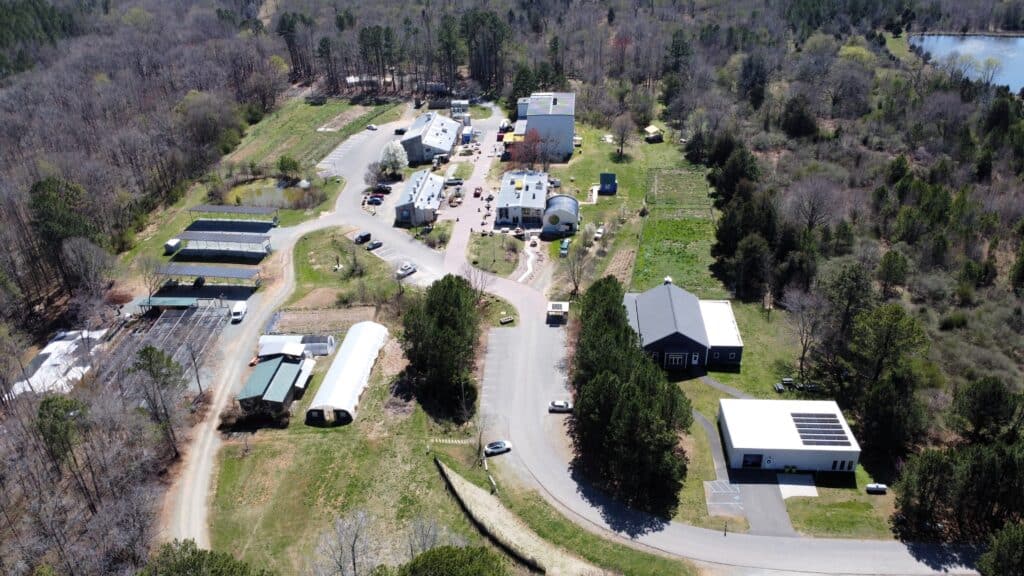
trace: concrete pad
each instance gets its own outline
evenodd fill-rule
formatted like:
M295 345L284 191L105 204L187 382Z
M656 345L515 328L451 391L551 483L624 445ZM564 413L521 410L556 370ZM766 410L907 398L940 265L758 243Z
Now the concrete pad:
M778 483L783 499L787 499L793 497L817 497L818 495L812 474L778 474Z
M724 516L745 517L742 500L739 487L731 485L728 480L704 481L704 488L708 514L712 516Z

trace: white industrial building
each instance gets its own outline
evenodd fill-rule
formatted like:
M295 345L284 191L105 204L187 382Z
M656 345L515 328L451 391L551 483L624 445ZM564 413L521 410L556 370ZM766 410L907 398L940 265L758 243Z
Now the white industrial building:
M421 170L412 174L396 206L395 215L395 224L401 226L419 226L430 223L436 220L438 210L444 197L444 180L442 176L433 174L426 170Z
M543 172L527 171L504 172L495 205L496 211L495 226L520 226L526 228L538 228L542 226L544 212L547 200L548 174Z
M579 203L576 198L566 195L554 195L547 199L543 219L543 225L542 232L547 235L572 235L579 229L580 213Z
M517 120L515 132L516 139L524 137L526 133L536 129L540 138L541 151L551 160L568 159L573 153L575 93L562 93L545 92L543 93L534 93L517 101Z
M355 418L361 396L367 386L369 377L378 355L388 339L388 329L382 325L367 320L353 325L348 331L344 340L324 378L306 413L306 422L312 424L347 424Z
M441 115L436 112L428 112L418 116L402 138L401 143L406 151L409 162L414 164L430 162L437 155L450 153L456 143L462 123Z
M760 469L779 469L794 468L801 471L850 472L855 470L859 460L860 448L837 404L833 401L788 400L720 399L719 424L722 434L727 459L731 468Z

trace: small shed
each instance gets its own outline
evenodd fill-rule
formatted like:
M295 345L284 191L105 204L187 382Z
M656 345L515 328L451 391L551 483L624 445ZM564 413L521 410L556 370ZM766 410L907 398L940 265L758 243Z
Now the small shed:
M613 173L600 173L600 180L598 192L601 195L615 195L617 192L617 176Z
M182 244L181 240L178 238L172 238L164 243L164 251L165 255L170 255L175 253L181 248Z
M646 142L651 143L663 142L663 134L662 130L658 127L654 125L649 125L644 130L645 134L644 138Z

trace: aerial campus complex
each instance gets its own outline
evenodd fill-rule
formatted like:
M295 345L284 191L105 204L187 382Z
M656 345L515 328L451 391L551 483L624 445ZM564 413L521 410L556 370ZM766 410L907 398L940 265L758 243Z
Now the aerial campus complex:
M111 4L16 0L0 13L0 276L0 572L14 576L226 573L372 575L652 574L1024 575L1022 315L1024 260L1021 201L1024 82L1013 46L1024 23L1018 1L802 4L740 1L714 7L622 2L429 5L271 2L168 3L126 0Z

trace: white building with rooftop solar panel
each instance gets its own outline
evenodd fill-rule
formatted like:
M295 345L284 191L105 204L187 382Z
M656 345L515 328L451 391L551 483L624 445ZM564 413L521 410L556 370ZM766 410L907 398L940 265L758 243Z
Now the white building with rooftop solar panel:
M840 472L853 472L859 462L860 448L837 404L833 401L729 399L720 399L719 424L722 434L727 459L731 468L760 469L779 469L794 468L801 471Z

